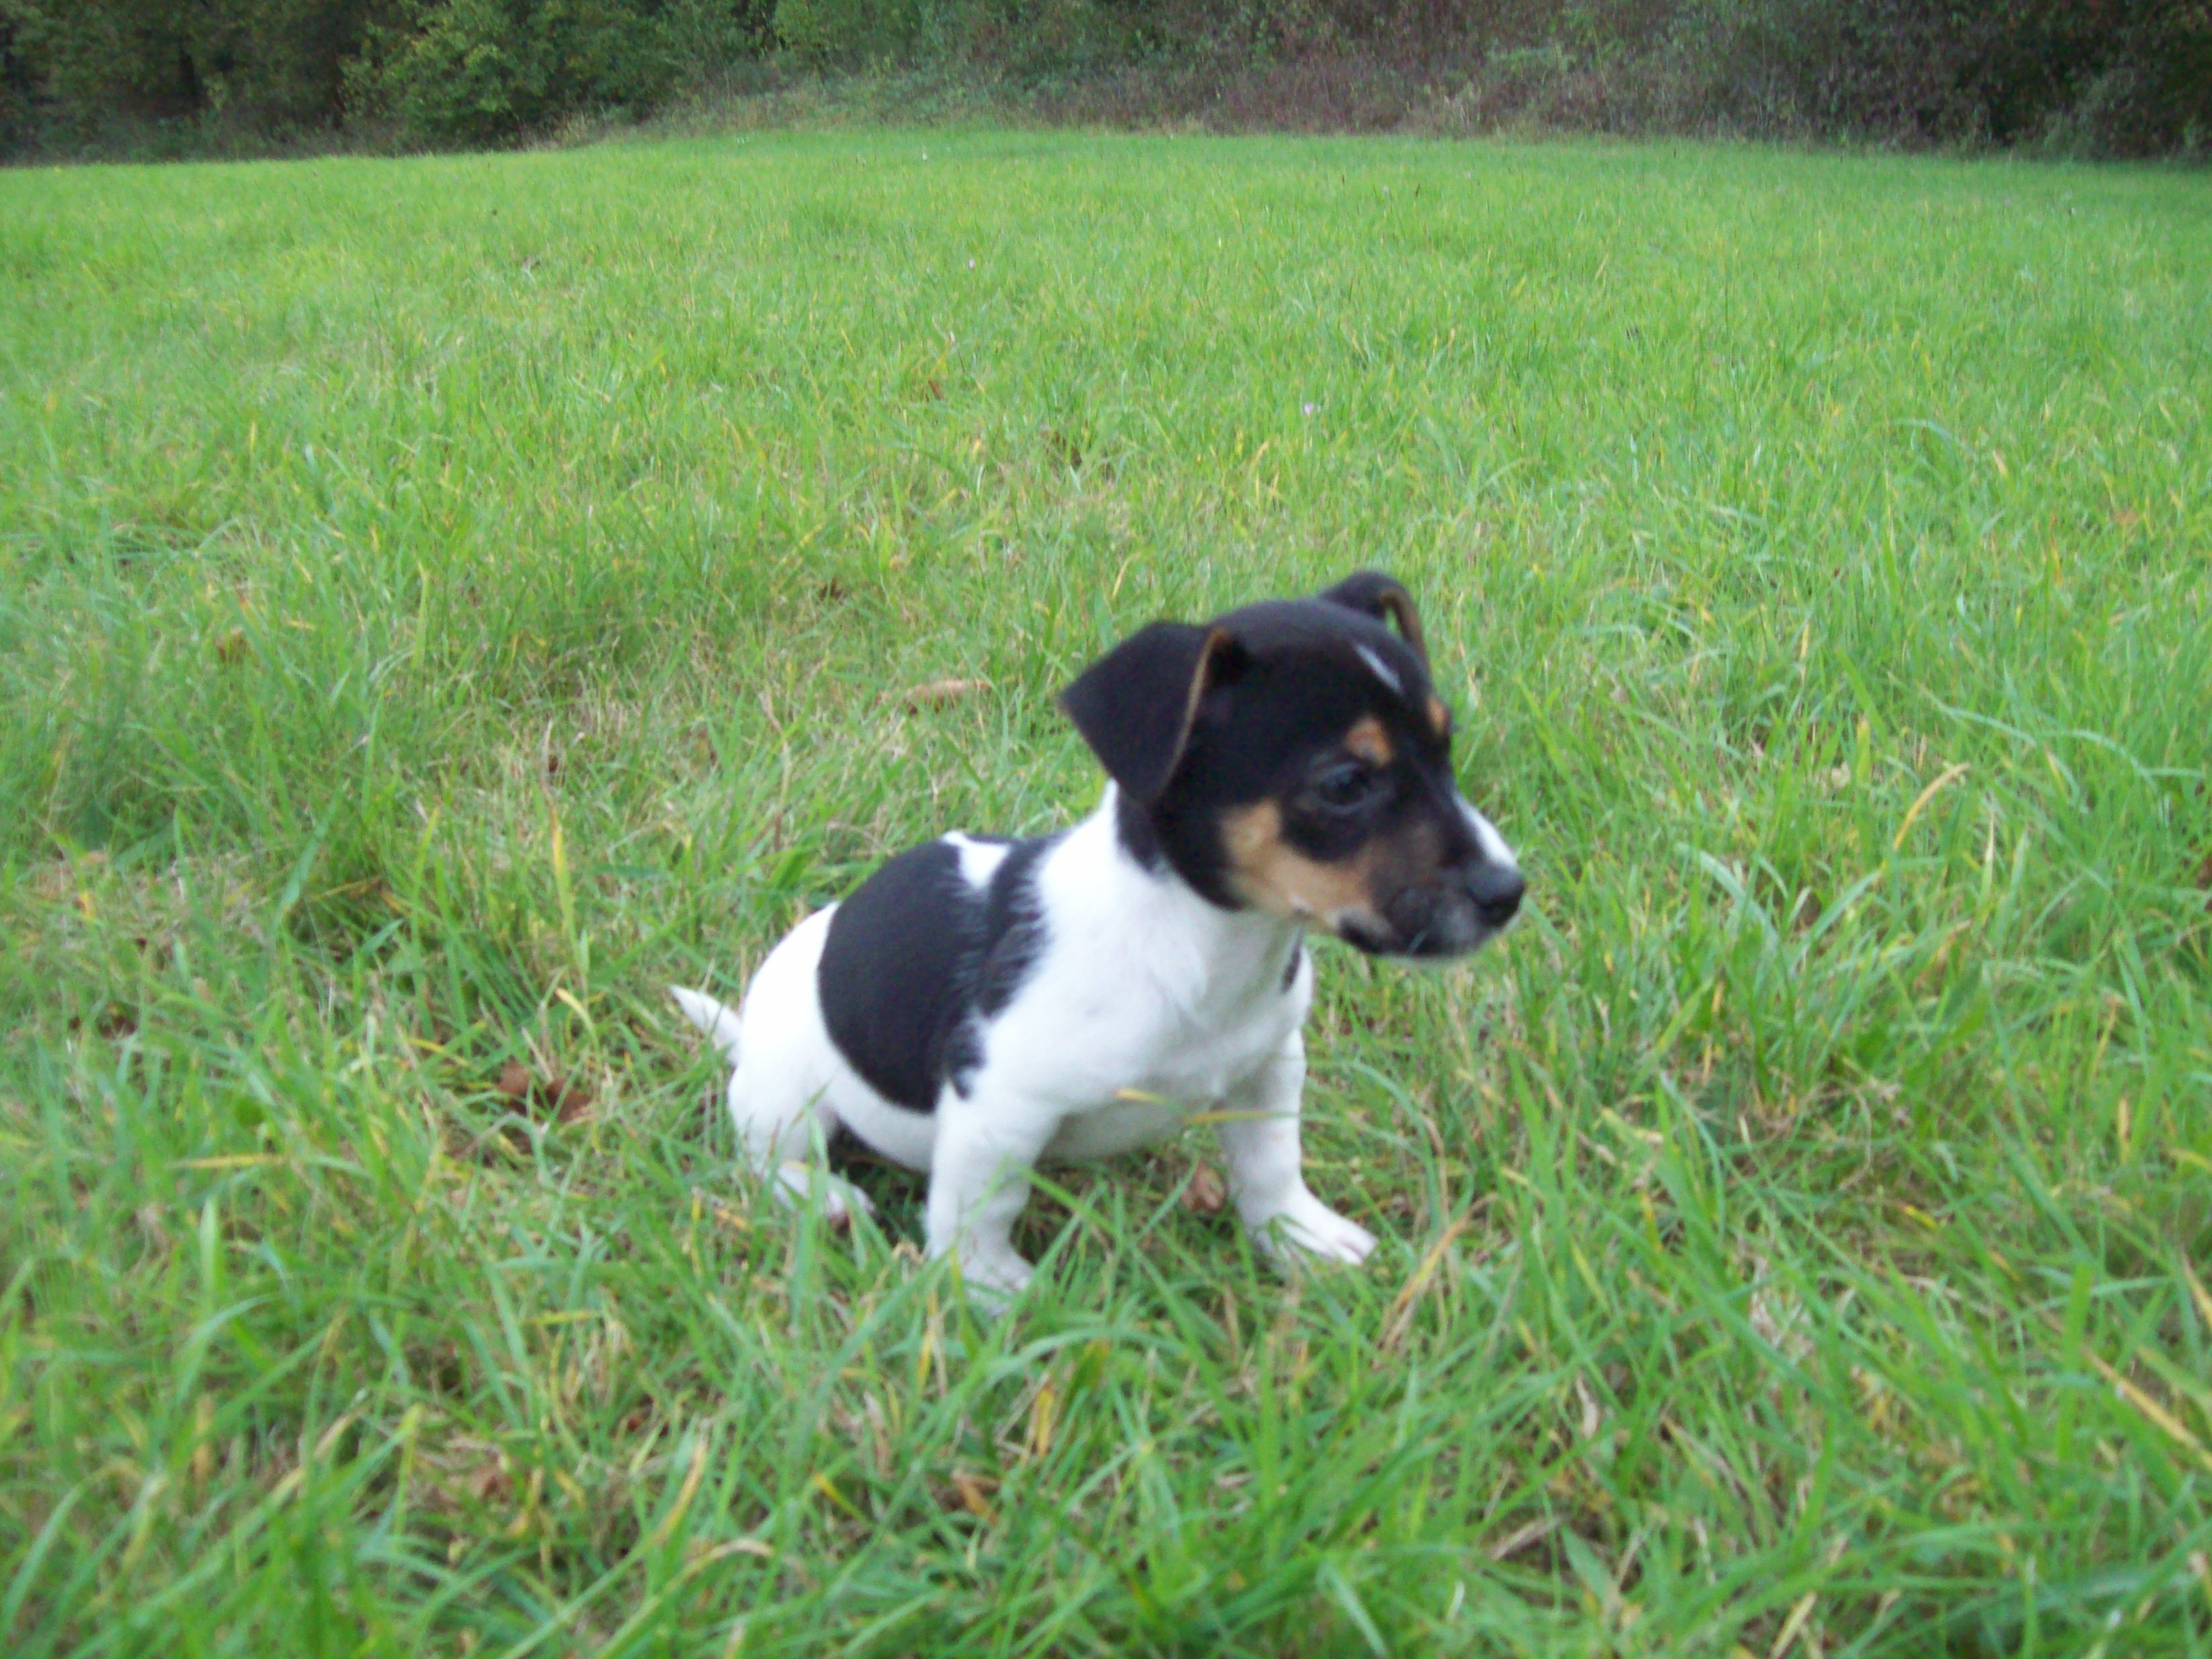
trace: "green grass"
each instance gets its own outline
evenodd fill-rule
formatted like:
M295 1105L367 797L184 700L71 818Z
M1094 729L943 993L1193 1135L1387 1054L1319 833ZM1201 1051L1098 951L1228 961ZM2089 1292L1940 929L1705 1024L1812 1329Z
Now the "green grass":
M2201 175L1662 149L927 134L763 137L485 158L0 174L0 1644L10 1656L155 1654L2212 1654L2212 183ZM1037 830L1087 811L1098 778L1052 697L1090 655L1140 622L1315 586L1373 562L1410 582L1462 724L1462 775L1525 855L1531 912L1499 949L1450 974L1415 976L1323 950L1309 1110L1313 1185L1384 1238L1369 1267L1282 1285L1180 1195L1204 1142L1057 1183L1024 1235L1048 1268L1014 1317L984 1324L917 1255L917 1190L878 1174L884 1224L847 1237L781 1212L738 1176L715 1066L661 996L671 979L737 988L776 933L897 846L957 824ZM988 690L915 711L901 692L950 676Z

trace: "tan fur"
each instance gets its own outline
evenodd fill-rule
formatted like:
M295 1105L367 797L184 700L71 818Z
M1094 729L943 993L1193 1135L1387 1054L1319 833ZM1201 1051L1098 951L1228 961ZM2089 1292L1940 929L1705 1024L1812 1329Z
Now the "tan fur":
M1438 697L1431 695L1428 700L1426 712L1433 730L1439 738L1448 735L1450 728L1450 717L1449 709Z
M1276 915L1320 921L1332 925L1346 912L1374 914L1373 899L1367 882L1370 848L1347 864L1328 864L1309 859L1283 842L1281 809L1269 799L1229 814L1223 823L1224 842L1239 897L1250 905Z
M1378 768L1389 767L1395 758L1395 749L1382 722L1372 715L1364 716L1353 725L1344 739L1344 746L1352 755Z

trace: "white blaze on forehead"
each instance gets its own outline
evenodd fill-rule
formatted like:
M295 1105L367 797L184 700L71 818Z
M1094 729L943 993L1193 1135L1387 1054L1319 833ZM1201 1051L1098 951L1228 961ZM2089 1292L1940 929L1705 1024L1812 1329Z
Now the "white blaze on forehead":
M1517 870L1517 861L1512 850L1490 821L1462 798L1460 804L1485 859L1489 861L1509 869Z
M1404 696L1404 688L1400 677L1375 653L1364 644L1355 644L1355 651L1368 667L1395 696Z
M962 875L970 886L980 890L987 887L999 866L1011 849L1006 844L976 841L957 830L942 838L957 851Z

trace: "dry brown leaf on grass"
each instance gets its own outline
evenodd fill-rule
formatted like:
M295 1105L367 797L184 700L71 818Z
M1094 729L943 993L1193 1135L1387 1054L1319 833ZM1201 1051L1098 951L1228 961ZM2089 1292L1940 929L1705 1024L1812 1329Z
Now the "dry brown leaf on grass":
M593 1101L590 1090L582 1083L557 1073L541 1079L524 1060L511 1060L502 1066L496 1081L497 1092L512 1105L523 1111L550 1115L559 1123L574 1123L586 1115Z
M112 1039L129 1036L138 1029L137 1018L133 1012L115 1002L102 1002L90 1022L91 1029L100 1037ZM67 1029L73 1033L80 1032L87 1024L81 1015L71 1015L67 1022Z
M900 696L908 713L916 713L927 708L939 708L989 689L990 682L981 678L946 678L931 681L908 688Z
M461 1484L464 1490L478 1503L489 1503L495 1499L503 1499L512 1495L514 1487L511 1471L505 1452L485 1447L483 1457L461 1476Z
M1195 1215L1208 1218L1220 1215L1228 1198L1223 1176L1209 1164L1201 1161L1195 1164L1181 1195L1183 1206Z

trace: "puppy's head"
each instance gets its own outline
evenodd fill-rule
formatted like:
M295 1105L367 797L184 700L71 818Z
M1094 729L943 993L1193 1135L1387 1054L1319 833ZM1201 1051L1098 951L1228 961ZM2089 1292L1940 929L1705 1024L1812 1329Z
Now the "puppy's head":
M1192 887L1218 905L1259 909L1323 928L1369 952L1412 957L1450 957L1476 949L1512 919L1524 887L1510 848L1459 792L1450 764L1451 713L1431 688L1419 620L1407 592L1388 576L1363 572L1312 599L1263 603L1230 612L1205 625L1153 623L1093 665L1063 694L1063 705L1121 791L1123 830L1143 856L1164 858Z

